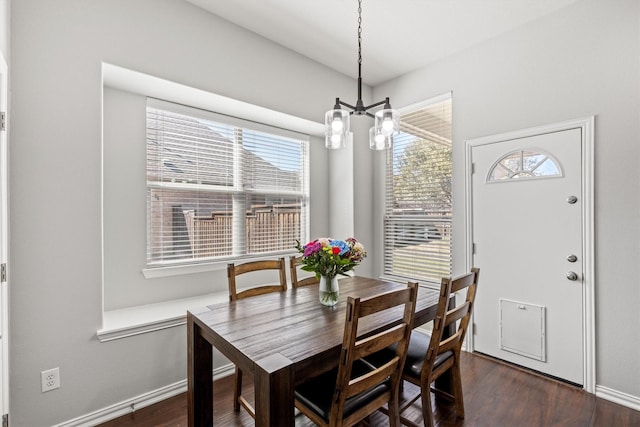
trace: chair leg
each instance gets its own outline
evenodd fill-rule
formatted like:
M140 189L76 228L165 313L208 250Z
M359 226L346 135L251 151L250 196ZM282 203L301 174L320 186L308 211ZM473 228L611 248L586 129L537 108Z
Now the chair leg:
M388 411L389 423L390 427L401 427L400 419L399 400L399 393L396 391L392 391L390 400L388 403Z
M423 417L424 427L433 427L434 425L433 418L433 414L431 402L431 395L430 384L423 384L421 388L421 396Z
M459 360L460 359L456 358L455 362L451 369L452 385L452 393L454 397L455 401L456 415L460 418L465 418L463 396L461 376Z
M242 387L242 372L236 365L235 370L235 375L234 373L235 379L234 383L233 404L233 408L234 412L240 412L240 398Z

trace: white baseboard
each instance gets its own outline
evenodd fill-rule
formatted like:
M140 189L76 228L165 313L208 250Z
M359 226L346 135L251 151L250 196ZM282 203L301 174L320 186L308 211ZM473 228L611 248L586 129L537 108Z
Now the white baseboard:
M187 391L187 381L186 379L161 388L129 399L83 416L58 424L52 427L92 427L98 424L106 422L169 398ZM596 396L635 410L640 411L640 397L635 396L602 386L596 385ZM227 376L233 374L234 370L233 364L227 364L214 370L213 375L213 381Z
M635 396L612 389L602 386L596 384L596 388L595 392L596 396L635 410L640 412L640 397Z
M92 427L98 424L106 422L169 398L187 391L187 379L178 382L132 398L99 410L59 424L52 427ZM213 370L213 381L227 376L234 373L234 364L228 364Z

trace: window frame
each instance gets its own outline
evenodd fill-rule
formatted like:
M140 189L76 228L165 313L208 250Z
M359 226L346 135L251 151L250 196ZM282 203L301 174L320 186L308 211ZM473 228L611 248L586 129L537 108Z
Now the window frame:
M450 208L450 214L439 218L422 215L392 215L389 202L393 199L392 188L393 182L394 152L393 147L386 153L385 166L385 175L382 226L383 251L382 256L382 276L391 280L403 281L410 280L416 280L430 287L438 287L442 276L451 276L453 269L453 263L451 234L453 214L453 204ZM394 221L398 223L406 222L413 225L418 229L422 224L427 230L431 230L430 225L435 221L443 221L443 226L448 228L448 254L447 258L448 264L448 270L430 278L399 272L389 265L394 264L392 259L393 253L392 240L390 236ZM400 110L402 128L402 116L415 112L428 107L448 101L452 103L453 99L452 93L448 92L439 96L411 105ZM453 141L451 137L451 179L453 174ZM426 231L426 235L432 232ZM453 126L451 121L451 132Z
M147 108L155 108L162 109L175 113L215 122L253 132L267 133L288 139L293 139L302 143L301 152L303 157L301 161L302 174L300 191L289 191L282 189L276 192L272 189L255 191L239 189L235 177L232 187L209 185L208 189L220 194L243 194L247 196L256 195L275 195L279 197L295 196L301 198L300 219L300 227L299 231L301 240L307 239L309 235L309 227L310 211L309 207L310 193L310 144L311 134L285 129L279 126L262 123L205 110L196 106L188 106L147 96ZM151 237L149 196L145 202L147 215L146 221L147 227L147 262L143 272L145 278L150 278L225 269L228 262L256 260L286 255L294 252L293 246L289 249L282 249L266 252L234 254L222 256L200 258L192 257L178 260L166 261L152 261L149 256L149 241ZM177 187L184 191L189 187L196 188L204 184L180 184L151 182L144 178L148 191L153 187L167 188ZM144 167L149 167L147 159ZM215 187L219 187L219 191L215 191Z

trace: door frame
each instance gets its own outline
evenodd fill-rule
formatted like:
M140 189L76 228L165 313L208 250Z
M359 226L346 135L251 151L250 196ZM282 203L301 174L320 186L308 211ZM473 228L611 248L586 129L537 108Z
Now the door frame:
M595 393L596 365L595 326L595 285L594 254L594 129L595 116L589 116L581 118L472 139L465 140L465 262L467 272L473 265L473 252L472 243L473 229L472 166L472 149L477 146L579 128L581 132L582 165L582 228L583 250L582 256L583 262L583 311L582 315L583 335L583 342L584 390L590 393ZM466 348L474 350L473 335L473 322L471 322L467 336Z
M8 260L8 130L9 126L8 95L8 65L2 53L0 53L0 111L5 112L5 130L0 132L0 264L7 264ZM8 324L9 320L8 279L8 272L6 272L5 281L0 280L0 301L1 306L0 332L2 339L0 339L1 362L0 383L0 418L8 414L9 408L9 329Z

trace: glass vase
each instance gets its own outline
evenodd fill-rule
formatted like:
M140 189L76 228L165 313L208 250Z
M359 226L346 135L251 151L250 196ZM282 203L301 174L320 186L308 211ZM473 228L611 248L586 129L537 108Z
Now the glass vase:
M319 299L321 303L326 306L333 306L338 302L339 292L338 277L333 277L321 276L319 283Z

